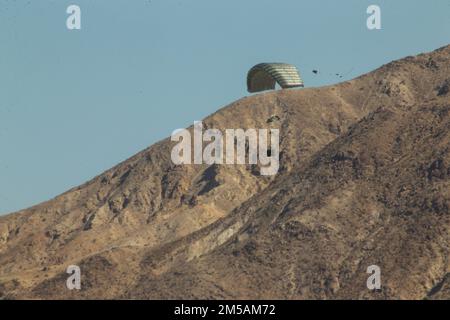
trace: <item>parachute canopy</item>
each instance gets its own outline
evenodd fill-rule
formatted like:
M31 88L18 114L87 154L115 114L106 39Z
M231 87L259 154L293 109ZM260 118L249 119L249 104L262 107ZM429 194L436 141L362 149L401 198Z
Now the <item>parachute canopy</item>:
M263 63L256 65L248 71L247 82L247 88L250 93L273 89L275 89L276 82L283 88L304 87L304 85L297 68L293 65L282 63Z

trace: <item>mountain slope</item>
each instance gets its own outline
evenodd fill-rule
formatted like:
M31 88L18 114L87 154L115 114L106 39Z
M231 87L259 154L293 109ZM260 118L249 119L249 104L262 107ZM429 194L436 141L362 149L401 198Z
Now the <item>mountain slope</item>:
M203 121L208 128L280 128L280 171L273 177L261 177L254 165L173 165L169 157L173 143L167 139L156 144L81 186L38 206L0 218L0 294L12 298L280 298L292 299L313 298L448 298L450 177L450 45L433 52L393 62L359 78L333 86L312 89L275 91L242 99L220 110ZM80 265L82 272L82 291L70 291L65 288L66 268L71 264ZM366 288L367 267L374 264L381 267L383 288L373 293ZM280 120L269 121L276 114Z

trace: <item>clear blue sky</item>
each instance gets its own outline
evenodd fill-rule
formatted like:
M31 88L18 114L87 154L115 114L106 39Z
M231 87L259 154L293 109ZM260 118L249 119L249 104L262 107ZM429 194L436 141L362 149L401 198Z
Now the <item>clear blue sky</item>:
M246 94L245 79L247 70L258 62L288 62L298 66L307 86L321 86L346 80L371 70L394 59L433 50L450 42L450 0L341 0L102 0L0 0L0 213L12 212L49 199L89 179L171 133L174 129L187 126ZM80 5L82 12L82 31L69 31L66 27L66 8L71 4ZM382 30L369 31L366 26L366 9L371 4L380 5L382 12ZM344 74L344 79L336 78L336 73ZM320 70L318 75L311 73L314 68Z

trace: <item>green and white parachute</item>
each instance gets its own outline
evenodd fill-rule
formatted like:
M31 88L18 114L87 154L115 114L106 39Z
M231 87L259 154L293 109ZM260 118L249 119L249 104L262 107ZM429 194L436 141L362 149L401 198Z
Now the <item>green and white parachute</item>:
M247 87L249 92L251 93L274 89L277 83L284 89L285 88L304 87L304 84L297 69L294 65L283 63L263 63L256 65L248 71L247 82Z

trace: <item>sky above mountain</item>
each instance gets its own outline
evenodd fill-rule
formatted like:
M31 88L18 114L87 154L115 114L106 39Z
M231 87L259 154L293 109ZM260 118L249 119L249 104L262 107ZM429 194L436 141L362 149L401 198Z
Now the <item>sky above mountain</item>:
M0 0L0 213L12 212L48 199L89 179L171 133L175 129L187 126L246 94L246 73L254 64L262 62L288 62L298 66L307 87L327 85L354 78L394 59L433 50L450 42L450 1L386 0L305 1L293 0L212 1L132 0L81 0L59 1ZM81 7L81 30L67 30L66 25L66 7L75 3ZM381 7L382 30L368 30L366 9L371 3Z

